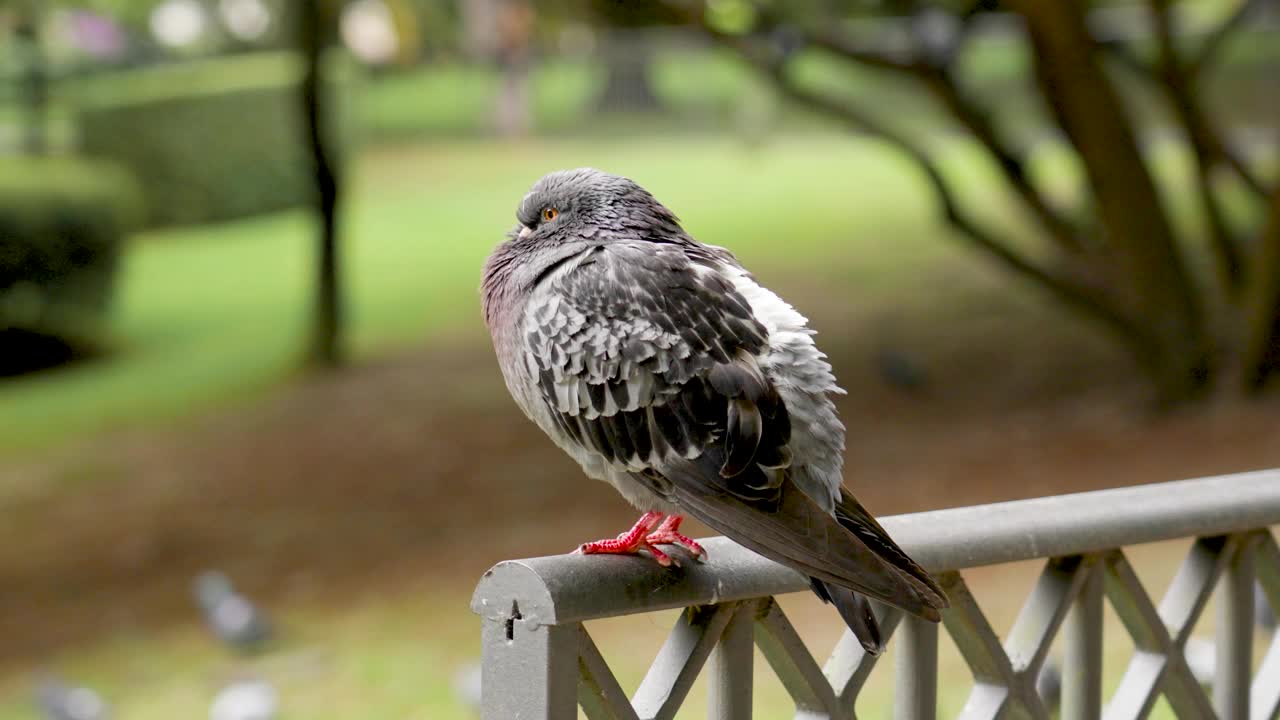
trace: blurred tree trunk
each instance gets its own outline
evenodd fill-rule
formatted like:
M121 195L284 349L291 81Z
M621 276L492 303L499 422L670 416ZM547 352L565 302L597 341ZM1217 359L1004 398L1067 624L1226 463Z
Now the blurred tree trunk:
M605 112L651 112L660 109L660 103L653 89L651 70L654 53L652 39L645 30L631 27L612 27L605 30L598 52L606 73L604 88L596 101L597 110Z
M310 361L318 366L333 367L342 363L342 316L337 233L337 212L340 195L340 184L336 155L329 141L335 135L330 128L328 109L333 107L325 91L333 84L324 82L323 69L324 52L335 33L332 27L338 12L325 0L300 0L298 21L299 43L305 59L305 68L300 88L300 98L313 166L315 185L315 210L319 222L317 279Z
M41 0L26 0L19 5L19 19L14 33L22 40L24 60L21 82L21 103L24 117L22 147L25 153L33 155L45 154L48 149L48 74L40 35L41 19Z
M1247 342L1242 362L1246 392L1255 392L1280 375L1280 182L1272 191L1267 221L1257 249L1257 256L1252 271L1252 292L1248 299Z
M502 73L502 86L495 110L495 125L503 136L519 136L527 133L532 124L530 81L533 59L532 46L535 21L534 9L527 0L499 0L494 17L496 46L494 52Z
M595 103L597 109L606 112L646 112L660 109L661 103L653 88L651 72L655 53L653 29L684 23L685 8L671 8L660 2L633 2L629 0L588 0L592 17L601 29L597 56L605 71L605 84Z
M1082 162L1101 225L1114 251L1116 268L1126 279L1134 312L1145 320L1160 346L1158 357L1145 359L1170 397L1189 397L1204 389L1210 377L1210 349L1197 293L1178 249L1173 229L1139 148L1138 139L1115 89L1100 63L1100 50L1088 33L1085 3L1033 0L1009 0L1009 5L1027 21L1039 90Z

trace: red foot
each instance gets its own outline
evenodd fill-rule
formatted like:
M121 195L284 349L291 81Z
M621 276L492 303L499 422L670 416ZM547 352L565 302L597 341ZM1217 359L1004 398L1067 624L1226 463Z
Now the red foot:
M646 539L650 544L666 544L675 545L684 549L693 555L697 559L705 560L707 556L705 549L698 543L692 539L679 533L678 530L683 520L682 516L674 515L665 518L658 528L649 534Z
M688 551L697 559L705 559L706 551L695 541L677 532L683 518L679 516L670 516L663 520L663 514L655 511L650 511L641 516L631 529L615 538L585 543L574 552L585 554L637 554L641 551L647 551L661 566L679 565L678 561L656 547L657 543L675 545Z

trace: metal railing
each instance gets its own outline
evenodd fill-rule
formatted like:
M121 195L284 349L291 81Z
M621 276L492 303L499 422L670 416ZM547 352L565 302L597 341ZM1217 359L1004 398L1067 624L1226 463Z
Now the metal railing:
M952 602L942 621L972 672L974 685L961 718L1050 718L1034 684L1060 629L1064 640L1061 717L1068 720L1144 718L1162 694L1180 718L1272 720L1280 716L1280 633L1275 634L1255 678L1252 674L1255 580L1272 607L1280 610L1280 550L1269 526L1280 525L1280 472L1276 470L1100 491L883 518L883 525L905 550L939 578ZM824 668L814 659L772 596L809 589L802 576L719 537L704 542L711 560L673 572L650 563L568 555L502 562L484 574L471 605L482 618L482 717L486 720L562 720L576 717L580 705L590 720L641 720L674 718L694 681L709 659L710 718L739 720L751 717L754 642L795 702L797 719L853 720L855 699L877 663L847 631ZM582 622L590 620L673 608L685 609L632 699L627 699ZM938 626L879 605L883 630L897 635L894 717L902 720L936 717ZM961 569L1039 558L1047 560L1008 637L1002 642L965 585ZM1155 604L1134 573L1122 547L1179 538L1197 538L1160 603ZM1212 699L1192 675L1183 652L1187 639L1215 589L1220 587ZM1136 648L1117 690L1104 705L1102 671L1104 598L1111 603Z

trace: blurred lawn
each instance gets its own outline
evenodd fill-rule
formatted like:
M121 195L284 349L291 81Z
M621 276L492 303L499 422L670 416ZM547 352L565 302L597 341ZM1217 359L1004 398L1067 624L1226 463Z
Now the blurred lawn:
M904 274L925 260L951 251L912 170L894 154L874 144L823 135L790 138L752 149L730 140L660 139L528 143L470 142L376 150L362 162L344 224L349 343L357 361L390 349L481 337L477 289L482 258L513 224L514 207L531 182L548 170L591 164L636 178L679 213L696 238L735 249L767 281L775 273L811 272L867 290L902 287ZM259 393L300 367L307 336L312 253L309 218L300 211L248 221L138 236L127 254L113 324L115 351L106 358L0 383L0 452L37 448L108 429L161 423ZM969 193L989 189L982 166L963 157L949 168Z

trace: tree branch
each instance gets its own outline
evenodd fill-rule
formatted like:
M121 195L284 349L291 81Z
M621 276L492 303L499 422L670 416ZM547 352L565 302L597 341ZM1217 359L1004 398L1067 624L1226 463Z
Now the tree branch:
M1095 39L1099 47L1108 53L1124 67L1131 71L1136 76L1143 80L1154 81L1158 79L1157 72L1152 66L1143 60L1124 39Z
M1216 27L1201 44L1197 52L1185 63L1185 72L1192 82L1196 81L1212 68L1222 47L1234 32L1238 31L1253 10L1262 5L1261 0L1244 0L1229 17ZM1270 190L1249 165L1227 142L1219 140L1214 151L1261 201L1266 202L1270 196Z
M1261 0L1244 0L1229 17L1212 30L1201 44L1197 52L1187 63L1187 73L1194 77L1200 75L1213 65L1221 48L1229 38L1231 34L1241 27L1249 14L1257 7L1262 5Z
M906 136L881 123L854 106L836 101L800 87L787 76L783 64L742 37L725 34L704 25L704 29L716 40L738 52L744 59L772 81L779 92L808 107L840 120L846 125L886 141L908 157L923 174L941 208L946 222L973 246L996 260L1015 273L1041 286L1067 304L1098 320L1132 350L1141 363L1150 367L1157 363L1158 344L1145 328L1132 320L1106 298L1102 291L1043 268L1022 256L981 226L964 211L939 168L927 152Z
M1178 55L1174 40L1174 30L1168 0L1149 0L1159 52L1159 73L1161 85L1185 131L1193 152L1198 194L1209 230L1210 241L1216 261L1220 282L1228 297L1237 296L1243 282L1243 262L1239 248L1226 223L1222 209L1211 181L1211 172L1216 158L1222 158L1223 143L1196 98L1195 75L1187 71Z
M1076 228L1052 207L1048 200L1031 181L1020 153L1012 149L1007 141L1001 137L990 116L964 93L950 68L960 46L949 47L944 53L920 52L922 41L918 41L913 61L904 61L859 46L828 26L802 31L808 44L855 63L907 75L919 81L934 94L959 123L969 131L995 160L1009 187L1019 196L1047 233L1061 249L1076 253L1083 250ZM778 19L766 10L761 9L758 16L765 22L776 26ZM959 38L964 37L963 26Z
M1246 391L1254 392L1260 390L1268 381L1280 376L1280 183L1270 197L1269 213L1264 225L1253 267L1248 303L1247 332L1242 364Z
M1159 339L1165 370L1156 378L1170 397L1191 397L1205 388L1212 371L1212 337L1207 331L1204 307L1150 171L1140 152L1137 135L1115 86L1102 67L1097 46L1090 36L1083 3L1008 0L1009 7L1025 19L1034 60L1034 70L1043 99L1079 156L1097 209L1097 218L1105 232L1123 288L1129 292L1130 308Z
M1217 134L1211 133L1208 138L1210 155L1215 164L1220 161L1230 168L1259 200L1266 202L1269 195L1268 189L1257 174L1232 146ZM1129 45L1121 39L1098 39L1096 43L1139 79L1162 87L1162 92L1168 93L1167 82L1161 67L1154 67L1138 56ZM1202 46L1201 53L1189 61L1180 62L1181 73L1186 77L1185 84L1191 86L1198 82L1206 65L1204 53L1210 49ZM1243 19L1254 0L1247 0L1235 14L1216 29L1206 43L1222 44L1223 38ZM1158 16L1165 13L1153 10L1157 23L1170 21L1161 21ZM1170 48L1177 52L1170 37ZM1178 102L1171 97L1176 111Z
M985 148L996 161L1008 184L1024 202L1049 235L1063 249L1078 253L1083 249L1075 228L1050 206L1046 198L1032 183L1027 173L1023 159L1017 154L999 137L997 129L988 114L963 93L949 70L939 69L923 74L924 81L950 112Z
M916 63L897 59L885 54L868 49L851 42L841 34L828 28L818 28L805 33L807 43L848 60L871 67L905 73L914 73L917 68Z

